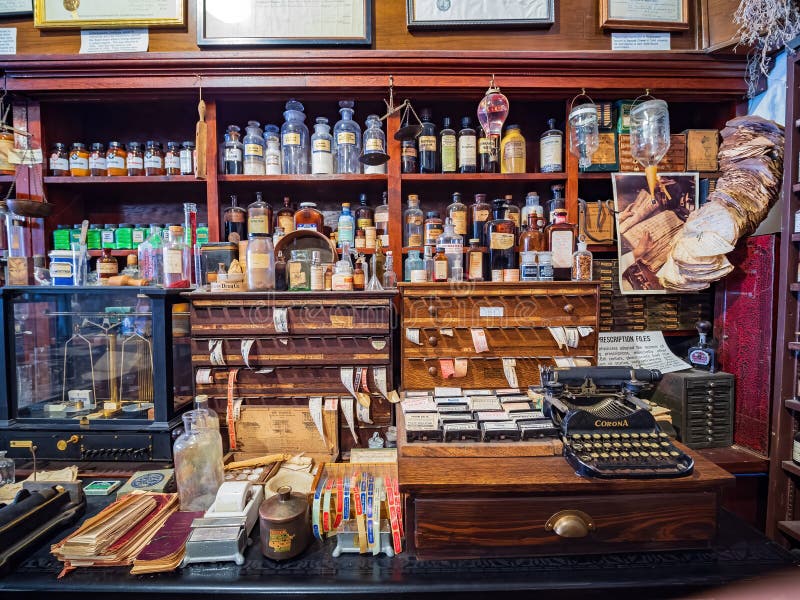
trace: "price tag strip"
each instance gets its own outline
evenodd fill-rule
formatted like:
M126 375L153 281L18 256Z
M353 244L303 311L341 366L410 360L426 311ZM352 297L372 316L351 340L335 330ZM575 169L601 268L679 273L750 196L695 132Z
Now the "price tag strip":
M339 477L336 481L336 492L337 496L336 501L336 514L333 526L335 530L342 524L344 509L344 480L347 477Z
M399 514L399 498L394 487L396 480L387 477L385 481L386 486L387 504L392 536L394 550L396 554L402 552L402 535L400 527Z
M255 342L255 339L241 339L241 354L244 362L247 368L250 369L252 368L249 362L249 358L250 352L252 347Z
M454 361L451 359L441 358L439 359L440 371L441 375L444 379L448 379L453 377L455 373Z
M372 550L375 542L374 515L374 504L375 481L373 476L369 475L367 480L366 501L366 514L368 545L369 549Z
M348 396L340 397L340 405L345 418L356 445L358 445L359 441L354 428L354 399Z
M235 426L235 421L238 417L238 407L234 407L234 394L236 381L240 368L234 368L229 370L227 388L227 407L226 420L228 428L229 444L231 450L236 450L237 444ZM241 405L241 399L237 404Z
M380 394L389 401L387 383L387 371L385 367L373 367L372 371L375 384Z
M313 420L325 447L328 448L328 443L325 435L322 409L323 403L323 399L320 395L319 397L309 397L309 409Z
M322 540L323 538L320 521L321 511L321 500L323 491L326 485L327 478L323 476L320 479L315 492L312 505L312 528L313 534L317 539Z
M213 366L226 366L223 350L223 340L217 339L211 339L209 342L209 353L210 351L209 360Z
M477 353L481 353L486 352L489 350L485 332L483 328L471 328L471 334L474 348Z
M359 544L359 550L363 555L367 550L367 540L364 507L366 495L366 473L362 472L356 480L357 484L354 488L355 492L354 497Z
M289 333L288 320L288 308L273 308L273 322L275 329L277 333Z
M510 387L514 388L518 387L518 380L515 368L516 364L516 360L513 358L503 358L502 360L504 373Z
M332 523L330 511L330 505L333 487L335 481L333 477L329 477L326 483L323 499L322 514L322 530L323 534L326 534L332 530Z

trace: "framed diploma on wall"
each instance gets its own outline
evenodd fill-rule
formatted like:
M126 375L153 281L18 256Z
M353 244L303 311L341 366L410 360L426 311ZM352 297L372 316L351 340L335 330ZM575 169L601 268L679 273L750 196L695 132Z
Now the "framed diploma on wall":
M555 20L554 11L554 0L407 0L407 26L409 30L457 29L472 28L508 28L512 27L531 28L552 26Z
M33 11L33 0L0 0L0 18L25 15L30 15Z
M604 29L650 30L661 31L684 30L689 29L688 10L688 0L599 0L600 27Z
M199 46L258 46L293 45L368 46L372 44L372 0L197 0L197 42Z
M134 2L130 0L35 0L34 9L34 27L45 29L58 28L119 28L142 27L179 27L185 25L185 0L139 0Z

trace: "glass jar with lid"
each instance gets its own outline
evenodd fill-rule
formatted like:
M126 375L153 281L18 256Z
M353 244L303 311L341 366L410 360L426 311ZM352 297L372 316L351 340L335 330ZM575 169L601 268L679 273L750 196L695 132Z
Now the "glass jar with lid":
M245 175L265 175L265 161L264 157L265 149L265 142L259 121L250 120L247 125L244 139L243 170Z
M90 175L89 164L89 152L83 143L76 142L72 144L69 157L69 162L70 174L75 177L86 177Z
M69 163L69 156L67 150L66 145L62 143L54 143L49 156L49 164L50 174L53 176L70 176Z
M112 176L125 176L128 174L126 161L127 157L127 151L122 145L122 144L116 141L110 141L106 153L106 161L107 175Z
M388 156L386 152L386 137L384 132L381 127L381 121L379 115L371 114L366 119L366 129L363 135L363 146L364 150L363 155L366 160L364 166L364 174L386 174L386 162Z
M306 118L303 104L294 99L290 99L285 105L284 117L285 121L281 128L281 134L282 170L284 174L305 174L309 172L308 158L309 142L309 130L304 122Z
M265 175L280 175L282 167L282 159L280 143L280 130L276 125L270 124L265 126L264 130L265 146Z
M334 125L333 144L334 167L336 174L361 173L361 164L359 160L361 153L361 127L353 120L354 106L354 101L350 100L339 101L341 119Z
M267 233L250 233L246 257L248 289L252 291L263 291L275 289L274 254L274 250L271 235Z
M181 143L180 158L180 175L194 175L196 167L196 158L195 143L191 141L185 141Z
M146 142L146 147L144 155L144 167L146 176L161 176L165 175L163 150L160 142L151 140Z
M222 171L225 174L243 174L243 151L244 147L241 141L240 127L233 125L229 125L224 136L223 148L220 154Z
M287 263L287 282L289 291L310 291L310 264L307 251L303 250L292 250L290 259Z
M312 229L323 234L324 225L324 221L322 213L316 209L316 204L312 202L302 202L299 209L294 216L294 222L295 230L302 229Z
M91 150L89 158L89 168L91 176L107 176L107 170L106 153L103 143L96 142L91 144Z
M126 160L127 176L140 176L144 175L144 157L141 143L134 141L127 143L127 155Z
M167 141L167 149L164 155L164 169L166 175L181 175L181 156L180 158L181 147L179 143L174 141Z

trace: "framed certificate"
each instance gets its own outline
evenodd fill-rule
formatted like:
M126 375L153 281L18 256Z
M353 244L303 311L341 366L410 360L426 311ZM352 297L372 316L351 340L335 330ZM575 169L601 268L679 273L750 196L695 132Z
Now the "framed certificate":
M0 0L0 18L7 17L25 15L30 15L33 11L33 0Z
M554 22L554 0L407 0L407 26L409 30L459 29L470 28L550 27Z
M689 29L688 12L688 0L599 0L600 27L604 29L622 29L668 31Z
M372 45L372 0L235 0L197 0L197 42L199 46L238 46L313 45L347 46Z
M35 0L34 9L34 27L45 29L56 28L95 28L168 27L177 27L185 25L185 0L138 0L134 2L130 0Z

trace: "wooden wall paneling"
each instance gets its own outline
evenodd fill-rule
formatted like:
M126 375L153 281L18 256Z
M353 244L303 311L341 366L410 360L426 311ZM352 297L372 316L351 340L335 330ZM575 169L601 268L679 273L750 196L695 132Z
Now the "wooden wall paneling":
M401 142L394 139L394 133L399 129L402 111L392 114L387 118L385 127L387 142L387 152L391 157L387 164L387 188L389 207L389 235L390 247L393 257L393 265L398 281L403 281L403 264L404 258L402 253L403 239L403 193L401 178Z
M217 105L216 100L206 99L206 113L205 120L207 124L206 167L206 200L208 212L209 241L216 242L220 241L220 220L221 216L220 193L218 181L218 151L219 145L218 138Z
M46 162L46 149L43 143L42 136L41 116L39 102L32 100L14 101L12 108L12 122L14 127L28 131L32 137L27 137L15 134L15 148L41 148ZM15 192L17 198L43 201L45 194L43 184L43 165L39 164L28 168L21 166L17 169ZM29 227L31 234L31 253L36 254L44 254L46 245L44 219L29 219Z
M565 171L567 175L565 194L568 213L568 222L577 224L579 216L578 205L579 192L578 175L579 173L578 160L569 150L569 141L570 129L568 120L572 96L566 102L565 113L565 120L563 146ZM576 90L575 95L579 94L581 90Z
M699 0L698 19L696 27L698 48L713 52L728 49L738 43L737 27L733 20L733 15L739 4L738 0Z

